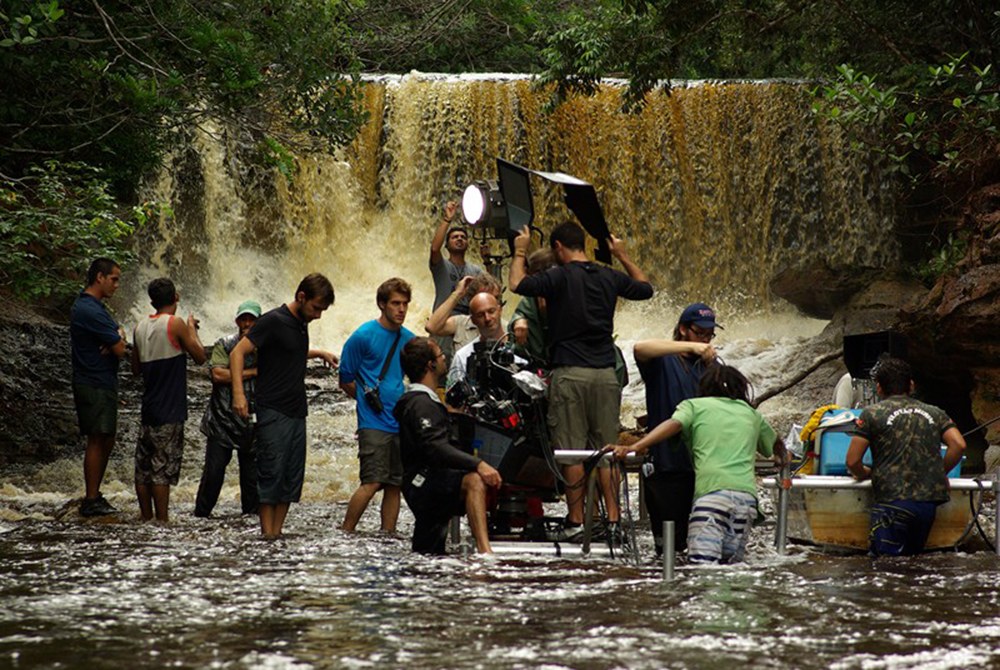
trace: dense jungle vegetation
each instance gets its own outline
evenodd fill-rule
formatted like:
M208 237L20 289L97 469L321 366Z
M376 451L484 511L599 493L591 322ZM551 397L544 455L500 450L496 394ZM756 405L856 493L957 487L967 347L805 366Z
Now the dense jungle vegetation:
M0 285L23 297L60 303L77 289L88 258L101 253L128 260L128 236L163 204L137 202L138 186L155 168L179 132L211 116L239 127L261 163L288 170L294 156L347 143L365 118L357 103L361 72L528 72L552 91L554 105L568 95L592 91L601 77L618 76L630 80L622 105L635 109L649 91L680 78L796 78L815 83L815 111L827 122L842 124L858 144L877 148L897 170L913 221L909 231L925 252L927 276L944 271L963 244L959 217L969 192L997 180L1000 98L996 71L1000 45L1000 10L979 0L758 0L226 0L126 0L5 0L0 6Z

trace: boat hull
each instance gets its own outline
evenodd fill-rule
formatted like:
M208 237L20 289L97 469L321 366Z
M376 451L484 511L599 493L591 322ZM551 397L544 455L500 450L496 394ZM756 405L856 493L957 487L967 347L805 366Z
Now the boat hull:
M870 512L872 501L871 489L813 489L797 488L790 491L787 536L789 540L826 547L867 552L869 541ZM952 490L949 501L939 506L925 549L927 551L954 548L964 539L973 521L969 498L972 492Z

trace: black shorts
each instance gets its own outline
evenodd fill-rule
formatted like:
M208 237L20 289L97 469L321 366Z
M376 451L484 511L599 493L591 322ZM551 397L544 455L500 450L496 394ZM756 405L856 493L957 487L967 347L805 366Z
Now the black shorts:
M72 385L75 406L81 435L115 435L117 426L118 394L116 390L99 388L76 383Z
M265 408L257 408L258 421L256 431L258 486L260 503L270 505L293 502L299 502L303 485L306 457L306 418L290 417L276 410Z

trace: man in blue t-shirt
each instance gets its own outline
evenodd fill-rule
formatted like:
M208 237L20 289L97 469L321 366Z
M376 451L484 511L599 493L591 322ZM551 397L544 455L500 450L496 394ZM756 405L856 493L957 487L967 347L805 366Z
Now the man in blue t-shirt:
M414 334L403 326L411 297L411 286L403 279L393 278L382 283L377 290L376 303L381 313L377 319L364 323L349 337L342 350L340 366L340 386L348 395L356 400L361 484L349 501L342 529L352 533L375 493L383 490L381 510L381 531L394 533L398 516L403 472L400 452L398 423L393 413L396 403L405 391L399 353Z
M652 430L672 416L677 406L683 401L697 396L700 382L708 368L716 363L716 353L711 344L717 327L714 311L705 303L694 303L684 309L673 332L673 339L654 339L635 342L633 353L645 386L648 430ZM657 555L663 551L662 526L664 521L675 521L675 547L682 552L687 546L688 522L694 497L695 475L689 451L679 435L652 445L649 451L649 459L642 469L645 498Z
M117 510L108 503L100 492L100 487L116 437L118 400L118 366L126 351L125 331L112 318L103 302L112 297L119 287L121 270L117 263L107 258L98 258L91 263L87 275L87 286L78 296L72 307L70 322L70 330L72 361L72 388L81 434L86 436L87 442L84 463L86 495L80 506L80 514L86 517L114 514Z

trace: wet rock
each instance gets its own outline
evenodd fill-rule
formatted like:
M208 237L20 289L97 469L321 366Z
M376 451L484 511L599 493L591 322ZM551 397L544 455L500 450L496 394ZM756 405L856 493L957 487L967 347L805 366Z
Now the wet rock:
M835 270L824 264L795 265L781 270L774 275L770 282L770 290L777 296L791 303L806 315L816 318L828 319L856 293L877 278L877 271L846 268Z

